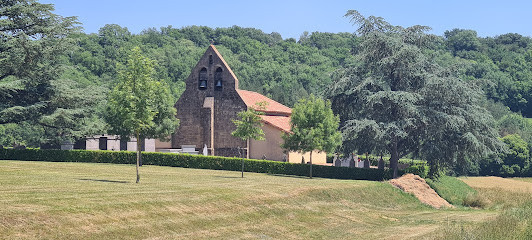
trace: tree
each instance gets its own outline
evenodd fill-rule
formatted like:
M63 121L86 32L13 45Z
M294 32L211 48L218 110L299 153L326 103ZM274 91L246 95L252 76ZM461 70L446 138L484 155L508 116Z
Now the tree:
M155 138L164 139L174 132L180 121L175 117L176 111L173 106L174 102L165 83L153 79L155 62L143 56L139 47L135 47L132 51L125 67L119 71L119 82L110 93L108 103L105 119L110 126L109 133L119 135L122 137L136 137L137 141L137 162L136 166L137 174L137 184L140 179L138 170L141 154L141 139L146 138Z
M237 137L246 142L250 139L259 140L264 140L264 133L262 129L263 124L260 115L265 114L252 108L247 109L249 110L242 111L237 114L239 119L232 120L236 126L236 130L232 132L232 136ZM267 102L262 102L257 104L257 109L260 110L265 109ZM242 177L243 179L244 165L244 159L241 155L242 159ZM239 154L241 154L240 149L239 150ZM249 149L246 150L249 152Z
M60 79L52 81L53 86L56 91L54 95L50 100L50 105L54 107L55 111L49 115L43 116L36 121L31 122L44 128L44 138L41 143L53 144L51 146L58 146L65 141L71 142L89 136L100 134L104 131L105 124L101 116L98 116L97 111L104 107L106 95L109 89L99 86L85 86L65 76Z
M509 151L502 155L501 157L504 165L512 166L516 165L520 167L518 168L523 170L529 168L530 164L530 155L528 143L522 139L520 135L512 134L513 135L508 135L502 138L502 140L508 147ZM518 177L519 171L516 173Z
M50 104L50 100L54 93L54 89L50 82L58 77L60 72L60 57L72 46L67 36L77 30L75 17L63 17L53 14L54 7L50 4L42 4L34 0L13 0L11 1L1 1L0 8L0 124L11 123L16 123L28 120L36 119L42 115L51 113L55 110Z
M316 150L330 152L334 151L337 146L341 144L341 135L338 130L340 118L334 114L331 108L331 102L316 97L312 95L308 98L302 99L297 103L293 109L290 122L291 129L291 133L282 135L284 142L281 147L290 151L297 151L303 153L310 152L310 168L309 177L312 178L312 152Z
M414 26L407 28L392 26L381 18L372 17L366 18L356 11L352 10L345 14L361 27L357 30L362 40L356 57L359 63L340 70L337 74L335 83L329 90L335 112L340 113L342 134L344 138L344 152L360 151L385 150L391 155L390 165L393 170L393 176L397 178L397 167L399 158L411 154L416 154L429 162L431 176L437 176L441 170L466 158L474 159L500 150L502 146L493 127L494 122L489 113L479 105L479 100L483 97L481 89L458 78L453 72L434 63L431 58L431 47L436 37L423 33L430 28L423 26Z

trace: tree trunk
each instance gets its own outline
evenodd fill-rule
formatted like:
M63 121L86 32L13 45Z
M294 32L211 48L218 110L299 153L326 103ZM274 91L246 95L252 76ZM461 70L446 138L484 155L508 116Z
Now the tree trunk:
M239 155L241 158L241 178L245 177L244 176L244 162L243 151L242 153L243 149L239 147L238 149L239 153Z
M139 171L139 167L141 152L141 145L139 139L139 133L136 134L137 140L137 153L136 170L137 177L136 179L136 183L139 183L140 179Z
M394 144L390 152L391 156L390 161L390 166L393 170L393 178L397 178L398 176L398 165L399 155L397 149L397 143L394 143Z
M309 175L312 180L312 150L310 153L310 171Z
M142 163L142 146L144 143L145 142L141 140L140 145L140 147L139 154L140 152L139 157L139 166L140 168L143 164Z

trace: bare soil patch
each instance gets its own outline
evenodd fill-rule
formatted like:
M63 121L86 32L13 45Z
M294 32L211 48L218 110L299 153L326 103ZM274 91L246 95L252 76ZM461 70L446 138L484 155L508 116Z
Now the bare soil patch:
M448 208L454 207L441 197L428 185L424 179L417 175L411 174L406 174L399 178L388 181L394 186L404 191L405 192L413 194L416 197L423 203L438 209L443 207Z

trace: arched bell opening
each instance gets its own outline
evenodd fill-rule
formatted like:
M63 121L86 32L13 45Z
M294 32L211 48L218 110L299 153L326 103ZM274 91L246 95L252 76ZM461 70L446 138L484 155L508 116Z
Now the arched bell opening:
M199 72L198 89L201 90L206 90L207 88L207 70L206 68L202 68Z

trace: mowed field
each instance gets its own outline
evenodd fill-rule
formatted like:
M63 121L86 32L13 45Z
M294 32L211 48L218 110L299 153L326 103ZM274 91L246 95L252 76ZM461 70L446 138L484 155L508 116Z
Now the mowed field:
M135 166L129 165L9 161L1 160L0 165L0 238L5 239L231 239L390 239L429 238L444 225L474 225L495 217L499 211L462 208L436 210L422 204L414 197L399 190L384 182L323 179L311 179L296 177L249 173L242 179L239 172L148 166L140 167L141 177L140 185L135 183Z
M478 191L481 196L489 202L488 206L491 208L504 208L521 206L523 204L532 202L532 178L504 178L491 176L489 177L464 177L458 178Z

